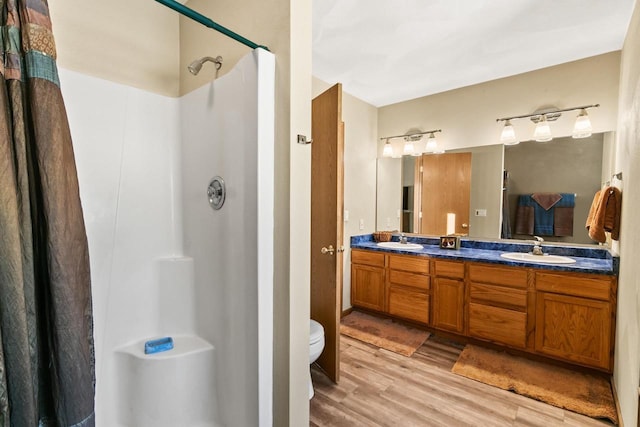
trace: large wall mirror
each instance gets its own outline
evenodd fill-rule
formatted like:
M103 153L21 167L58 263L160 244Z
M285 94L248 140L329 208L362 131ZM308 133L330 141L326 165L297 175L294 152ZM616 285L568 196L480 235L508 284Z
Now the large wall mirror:
M545 240L585 244L595 243L586 234L585 223L594 195L610 177L610 153L614 135L600 133L584 139L557 138L545 143L530 141L511 146L500 144L448 151L443 154L378 159L376 229L381 230L394 230L425 235L456 234L475 238L492 239L508 238L519 239L531 239L533 234L541 234ZM529 233L528 220L521 214L529 209L526 205L531 196L539 199L543 195L552 199L542 201L538 209L553 205L537 217L550 219L549 212L556 211L556 228L551 227L547 233ZM547 229L538 221L534 224L537 232ZM557 194L562 197L561 202L552 198Z

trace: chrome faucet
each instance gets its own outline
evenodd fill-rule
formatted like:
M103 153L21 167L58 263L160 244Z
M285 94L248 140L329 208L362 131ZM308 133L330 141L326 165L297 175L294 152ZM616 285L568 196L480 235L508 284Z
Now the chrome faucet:
M544 239L538 236L533 236L536 240L533 241L534 245L531 253L534 255L544 255L541 244L544 242Z
M404 234L404 233L401 232L400 235L399 242L402 244L407 244L407 238Z

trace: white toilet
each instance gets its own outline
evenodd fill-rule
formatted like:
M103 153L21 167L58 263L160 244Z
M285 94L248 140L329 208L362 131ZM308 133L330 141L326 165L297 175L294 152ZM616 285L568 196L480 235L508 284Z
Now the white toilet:
M314 363L318 359L322 352L324 348L325 344L324 329L321 324L314 320L310 319L310 341L309 360L310 365ZM309 400L314 396L314 392L310 370L309 372Z

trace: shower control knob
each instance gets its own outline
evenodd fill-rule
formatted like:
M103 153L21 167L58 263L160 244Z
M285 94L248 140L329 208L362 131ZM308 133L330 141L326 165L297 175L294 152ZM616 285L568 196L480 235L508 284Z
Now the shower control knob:
M225 181L220 177L216 175L211 181L207 189L207 195L209 203L214 210L219 210L223 205L225 200L226 194Z
M335 248L331 245L328 246L330 247L322 247L321 249L321 253L323 254L327 254L333 255L335 251Z

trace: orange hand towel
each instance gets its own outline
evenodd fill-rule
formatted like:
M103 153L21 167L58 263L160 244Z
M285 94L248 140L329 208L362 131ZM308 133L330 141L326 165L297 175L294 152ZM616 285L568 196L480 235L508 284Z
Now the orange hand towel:
M615 187L607 187L596 193L586 222L586 226L590 238L594 240L602 243L606 242L606 238L605 231L611 233L611 237L614 241L619 239L620 225L621 201L621 191Z

